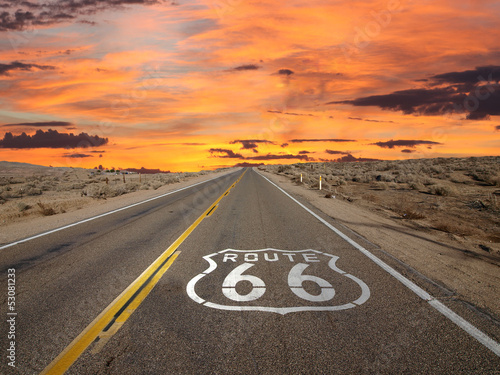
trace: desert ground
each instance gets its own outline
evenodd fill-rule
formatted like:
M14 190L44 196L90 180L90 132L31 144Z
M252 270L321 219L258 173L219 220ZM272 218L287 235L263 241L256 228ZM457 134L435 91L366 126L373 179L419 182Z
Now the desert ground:
M227 173L228 169L190 173L123 174L79 168L52 168L23 163L0 162L0 243L12 242L38 233L119 208L171 191Z
M483 157L351 163L303 163L288 165L262 165L257 170L287 191L301 198L333 218L347 229L375 244L390 262L394 261L416 277L431 280L446 297L461 300L472 309L476 309L500 326L500 183L500 157ZM0 162L0 243L7 243L78 221L227 173L228 169L190 173L170 173L149 175L107 173L84 169L39 167L27 164ZM322 176L322 191L319 190L319 176Z
M273 182L334 218L343 227L368 240L378 248L382 257L408 275L421 280L427 279L438 288L438 294L450 299L462 301L467 308L476 309L500 326L500 212L500 157L483 157L479 158L447 158L398 161L381 161L357 163L302 163L290 165L278 165L260 166L259 171ZM319 180L322 176L322 191L319 190Z

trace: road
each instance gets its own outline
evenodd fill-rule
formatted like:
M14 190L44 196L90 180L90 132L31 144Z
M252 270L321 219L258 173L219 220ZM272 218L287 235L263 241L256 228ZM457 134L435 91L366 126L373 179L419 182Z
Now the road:
M296 202L252 169L238 171L182 191L0 250L1 284L7 286L9 269L15 269L16 289L15 322L15 370L4 354L0 364L0 373L56 373L83 374L367 374L375 373L499 374L498 343L486 337L481 343L475 326L482 327L481 319L464 311L473 326L455 324L447 314L446 299L439 300L439 291L416 280L412 280L438 298L430 297L418 286L380 261L375 246L338 226L331 218ZM8 353L8 323L2 325L2 353ZM7 317L7 294L3 300L1 313Z

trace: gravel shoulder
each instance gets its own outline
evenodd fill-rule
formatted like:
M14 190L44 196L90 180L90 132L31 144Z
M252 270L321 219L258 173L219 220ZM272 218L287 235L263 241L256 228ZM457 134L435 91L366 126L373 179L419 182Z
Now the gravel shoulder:
M325 198L325 194L296 184L286 177L260 170L259 172L291 194L300 197L350 229L359 234L385 251L416 270L425 276L456 293L455 297L469 302L485 311L496 320L500 321L500 268L500 263L495 257L479 256L467 249L467 245L461 243L445 234L431 231L419 230L403 224L401 219L394 219L382 214L340 199Z

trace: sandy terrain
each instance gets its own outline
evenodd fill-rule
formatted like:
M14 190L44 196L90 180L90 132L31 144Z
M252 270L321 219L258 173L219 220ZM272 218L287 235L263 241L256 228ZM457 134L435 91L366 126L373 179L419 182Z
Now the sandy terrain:
M500 220L497 200L499 185L499 158L483 158L479 159L440 159L413 163L423 167L417 173L413 164L405 166L413 171L402 173L404 166L396 162L356 163L317 163L259 167L261 173L289 192L303 198L350 229L377 245L383 250L455 293L453 298L465 300L483 309L494 319L500 322ZM438 172L443 174L442 178L428 176L424 171L426 166L439 166ZM481 176L472 177L474 170L468 163L477 164L483 171L483 178L489 182L481 181ZM449 190L449 194L436 194L432 185L443 186ZM317 190L319 174L323 175L322 191ZM417 189L410 187L411 183L420 184ZM302 172L303 183L299 183ZM456 170L461 165L462 172Z
M5 244L62 226L154 197L199 182L229 173L232 170L206 171L194 173L177 173L146 175L125 175L125 184L123 180L123 175L107 174L96 175L94 170L63 168L51 168L0 162L0 198L0 224L0 243Z

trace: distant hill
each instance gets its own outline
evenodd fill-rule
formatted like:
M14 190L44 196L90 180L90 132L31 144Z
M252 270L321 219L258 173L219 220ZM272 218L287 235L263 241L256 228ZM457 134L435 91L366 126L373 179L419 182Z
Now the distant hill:
M123 169L126 171L144 174L148 174L165 173L172 173L169 171L163 171L159 169L149 169L142 167L140 169L134 168L129 168Z

